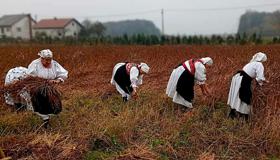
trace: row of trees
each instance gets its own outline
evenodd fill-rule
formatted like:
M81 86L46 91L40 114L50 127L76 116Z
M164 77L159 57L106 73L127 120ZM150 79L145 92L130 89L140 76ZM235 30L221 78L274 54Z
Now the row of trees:
M102 23L97 21L98 22L94 22L94 23L88 20L84 20L82 23L84 27L82 29L79 34L79 37L82 38L97 38L95 37L99 38L103 37L105 32L106 28Z
M110 44L127 45L131 44L148 45L155 45L162 44L160 45L168 44L172 45L173 44L184 44L209 45L207 44L213 45L228 44L226 45L238 44L242 45L247 44L253 44L280 43L280 37L275 37L269 41L264 41L262 37L259 35L254 34L248 37L246 34L239 35L241 34L222 36L218 35L206 36L195 36L197 35L191 36L171 36L167 35L161 36L152 35L138 34L130 36L126 35L115 37L108 36L104 36L101 34L96 33L91 36L82 36L78 38L66 37L62 39L56 38L52 38L45 35L36 37L30 42L39 43L43 43L50 44L54 43L77 44L87 44L91 45L98 44ZM0 39L0 43L3 42L19 43L24 42L20 39L16 39L8 38L4 38ZM87 34L82 32L81 32L81 34Z
M137 34L139 35L134 35L129 37L126 35L121 36L123 37L106 37L102 38L102 42L117 44L140 44L145 45L166 44L196 44L200 45L207 44L246 44L250 43L259 44L263 43L262 37L255 34L251 36L247 36L246 34L240 35L238 34L234 35L222 36L218 35L206 36L195 36L197 35L191 36L167 36L169 35L161 36L147 35L141 34Z
M272 43L276 44L274 43L280 43L280 36L278 37L274 37L272 41Z
M132 44L147 45L155 45L162 44L160 45L168 44L172 45L173 44L186 44L209 45L207 44L213 45L228 44L226 45L238 44L242 45L247 44L257 44L276 43L280 43L280 38L276 37L269 41L264 41L262 37L259 35L254 34L250 36L245 34L239 35L241 34L223 36L219 35L205 36L195 36L197 35L191 36L171 36L167 35L161 36L152 35L138 34L130 36L126 35L116 37L106 36L101 35L95 36L89 36L91 37L86 36L84 37L82 36L76 39L70 37L66 37L62 39L53 39L49 37L40 38L38 39L34 39L33 42L44 43L60 43L58 42L69 44L87 44L91 45L98 44L109 44L128 45Z

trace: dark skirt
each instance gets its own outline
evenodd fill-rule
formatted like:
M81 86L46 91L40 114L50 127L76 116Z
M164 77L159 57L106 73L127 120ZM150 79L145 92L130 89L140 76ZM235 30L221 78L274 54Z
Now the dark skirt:
M244 102L249 105L251 104L252 98L252 91L251 87L252 79L246 72L242 71L238 71L237 73L241 73L240 74L242 77L241 86L239 90L239 96L240 100Z
M119 67L116 72L114 76L114 79L116 82L121 88L125 93L130 94L133 92L133 89L131 85L130 76L131 75L127 74L126 67L126 65L122 65L124 66Z
M180 95L181 96L186 100L189 102L193 102L192 101L194 97L194 75L192 75L189 71L185 70L181 75L178 80L176 88L176 90Z
M57 114L61 112L62 111L62 107L61 96L59 92L54 88L49 88L52 86L42 86L38 88L32 93L31 94L31 100L34 110L34 112L38 112L38 113L47 115L48 114Z

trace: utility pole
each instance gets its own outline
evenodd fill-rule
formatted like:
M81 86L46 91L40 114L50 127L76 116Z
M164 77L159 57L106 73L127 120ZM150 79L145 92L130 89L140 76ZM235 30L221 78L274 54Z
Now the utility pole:
M36 24L38 21L38 16L39 15L35 14L35 18Z
M161 9L162 23L162 28L161 32L163 32L160 34L164 35L164 9Z

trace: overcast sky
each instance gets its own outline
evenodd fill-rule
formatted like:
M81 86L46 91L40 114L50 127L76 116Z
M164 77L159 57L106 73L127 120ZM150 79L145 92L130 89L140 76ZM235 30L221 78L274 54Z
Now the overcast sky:
M81 21L87 18L93 21L102 21L100 22L114 21L128 19L145 19L153 21L158 28L161 29L161 9L164 8L164 28L166 34L184 34L188 35L193 34L214 34L235 33L237 30L240 16L248 10L264 11L269 12L275 11L280 9L280 0L0 0L0 16L7 14L30 13L39 20L42 18L65 17L73 17L80 21Z

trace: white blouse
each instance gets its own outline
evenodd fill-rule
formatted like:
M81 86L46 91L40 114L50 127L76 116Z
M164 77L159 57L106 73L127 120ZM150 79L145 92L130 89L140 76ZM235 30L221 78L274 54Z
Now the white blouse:
M68 71L63 68L59 63L54 60L51 61L51 67L49 68L44 67L42 63L40 58L39 58L35 60L31 62L32 63L28 66L28 70L27 73L32 76L36 76L41 78L53 80L55 79L59 79L62 81L64 81L68 76Z
M195 82L199 85L205 84L206 79L207 81L206 74L206 69L204 65L200 62L196 62L195 65L195 72L194 79L195 77ZM189 61L185 61L187 62L184 62L186 66L189 70L190 72L190 68Z
M264 72L264 67L262 63L260 62L251 62L247 64L243 67L243 71L247 73L251 78L255 78L260 85L262 84L262 81L265 81Z

